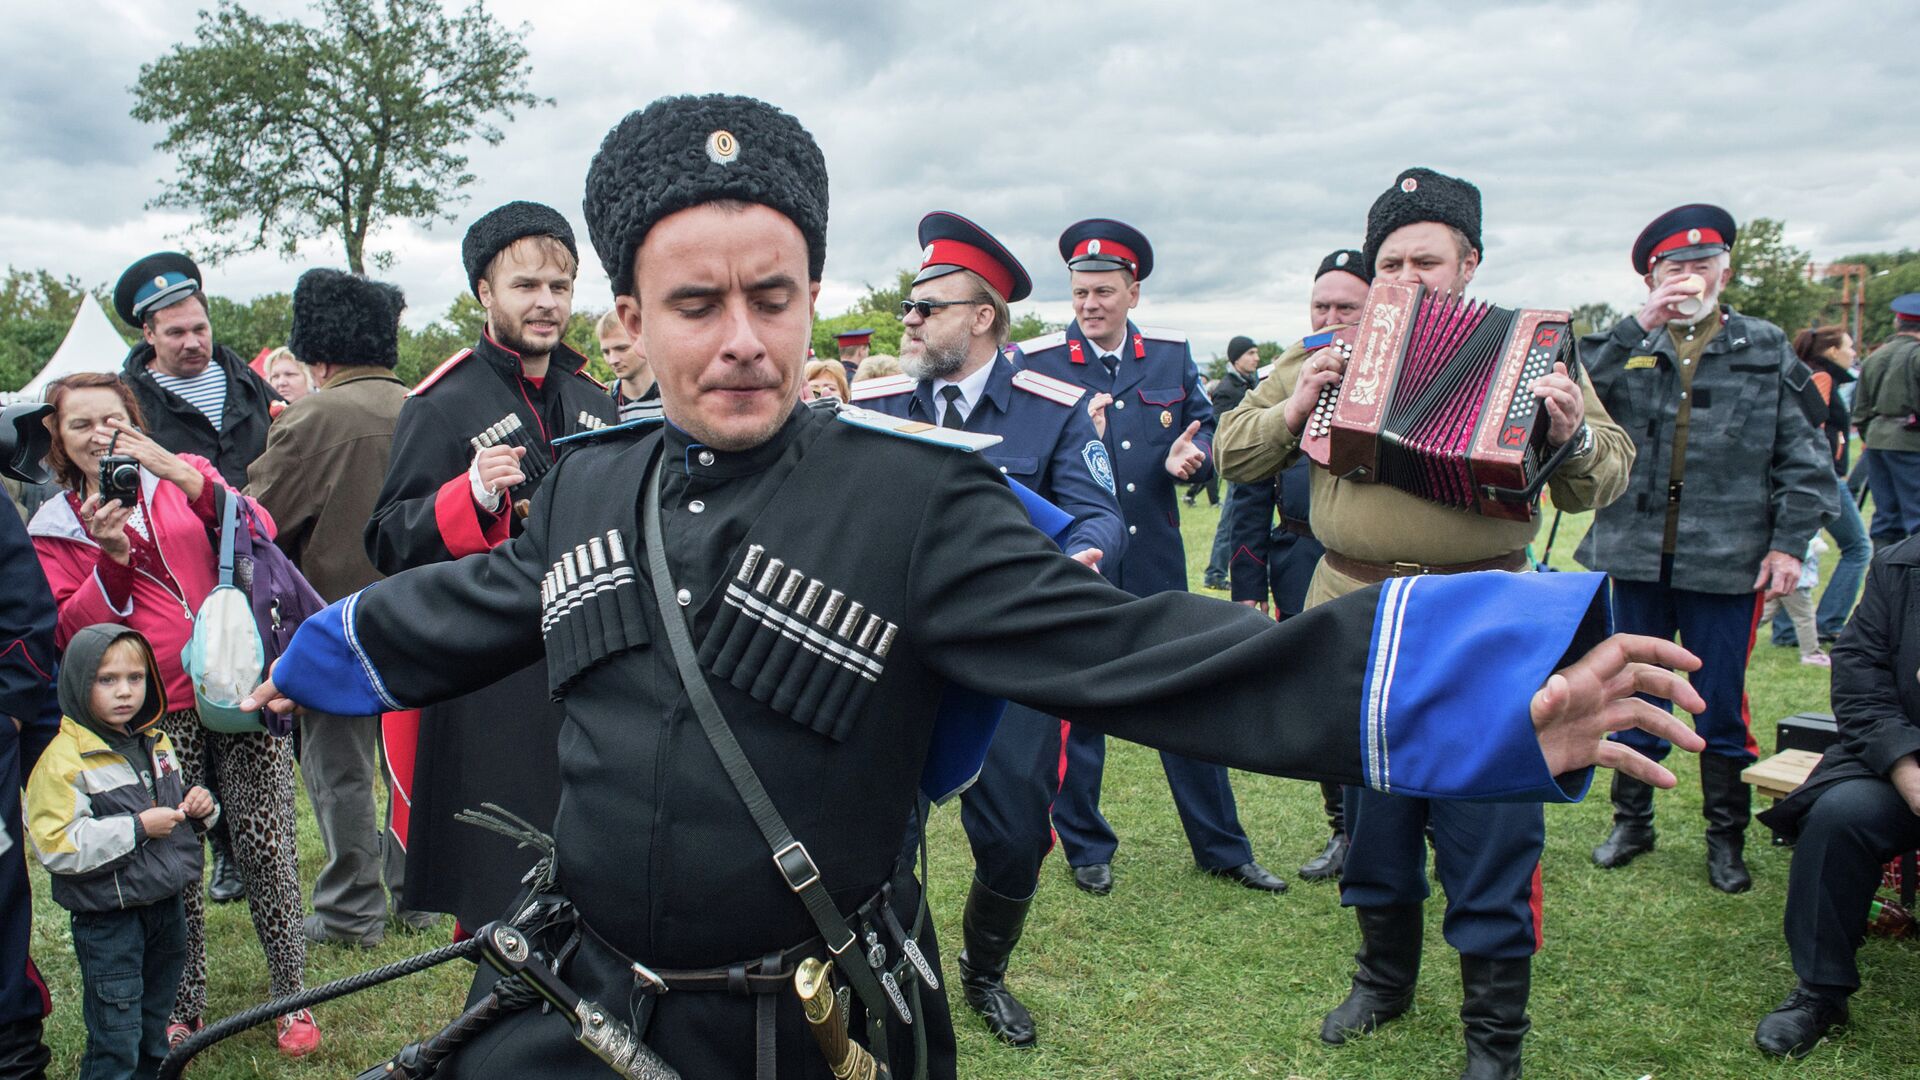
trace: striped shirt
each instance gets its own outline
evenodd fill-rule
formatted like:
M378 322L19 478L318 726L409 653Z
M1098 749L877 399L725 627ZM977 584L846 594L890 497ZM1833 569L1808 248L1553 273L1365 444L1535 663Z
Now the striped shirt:
M156 367L149 367L149 373L160 387L182 398L205 416L216 432L220 430L228 391L227 377L223 369L216 363L209 363L205 371L196 377L180 378L164 373Z

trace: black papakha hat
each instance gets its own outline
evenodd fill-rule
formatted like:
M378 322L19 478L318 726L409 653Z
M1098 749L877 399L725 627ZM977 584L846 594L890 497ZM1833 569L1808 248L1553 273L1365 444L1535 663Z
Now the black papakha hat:
M715 94L662 98L622 119L606 136L588 171L583 208L590 236L616 296L633 294L633 255L655 223L673 213L713 201L735 199L769 207L793 221L807 243L810 280L820 281L824 266L829 203L827 169L820 147L797 119L767 103L744 96Z
M1421 222L1435 222L1454 227L1464 234L1472 248L1484 257L1481 236L1482 209L1479 189L1469 182L1419 166L1401 171L1392 186L1376 199L1368 214L1364 251L1364 264L1368 278L1375 272L1378 253L1383 241L1398 228Z
M1362 251L1351 249L1341 249L1328 254L1321 262L1314 276L1314 281L1331 272L1340 271L1348 273L1367 283L1371 284L1372 276L1368 259Z
M490 211L472 224L463 239L462 256L471 289L478 297L477 283L485 274L497 254L520 239L530 236L550 236L562 242L577 262L578 251L571 226L557 210L543 204L527 201L513 201Z
M403 293L396 286L339 270L317 267L300 276L293 291L292 324L287 346L302 363L322 363L339 366L381 366L391 369L397 364L397 326L405 303Z
M192 259L179 252L158 252L141 258L126 269L116 283L113 300L116 312L130 327L142 328L146 315L184 300L202 290L202 273Z

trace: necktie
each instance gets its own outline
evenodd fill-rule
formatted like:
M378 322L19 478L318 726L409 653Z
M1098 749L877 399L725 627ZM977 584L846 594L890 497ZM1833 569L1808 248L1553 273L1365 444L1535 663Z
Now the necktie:
M961 414L959 405L964 393L959 386L950 384L941 388L940 393L946 404L941 424L943 428L960 429L964 428L964 418Z
M1117 377L1118 358L1117 354L1102 355L1101 360L1111 378Z

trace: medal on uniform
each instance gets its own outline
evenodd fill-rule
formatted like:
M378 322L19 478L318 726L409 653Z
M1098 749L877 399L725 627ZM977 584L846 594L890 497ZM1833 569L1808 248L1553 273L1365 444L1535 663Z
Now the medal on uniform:
M1173 414L1168 410L1163 410L1159 418L1163 428L1171 428L1173 421Z

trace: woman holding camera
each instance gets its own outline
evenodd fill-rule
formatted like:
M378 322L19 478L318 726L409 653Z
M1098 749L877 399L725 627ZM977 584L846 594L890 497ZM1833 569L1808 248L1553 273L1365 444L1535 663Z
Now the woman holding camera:
M194 614L218 582L216 543L225 498L237 498L210 463L193 455L173 455L144 434L137 401L116 376L90 373L65 377L48 388L53 439L48 461L65 495L43 504L28 529L59 608L57 640L63 648L71 633L96 622L120 623L139 631L151 642L160 666L168 708L159 725L177 746L188 786L202 783L210 759L219 769L222 796L253 922L268 961L272 996L300 991L305 955L296 857L293 764L289 741L260 732L233 734L209 731L199 723L192 686L179 657L193 630ZM201 1026L206 1004L205 901L197 882L185 892L189 955L168 1030L172 1043ZM280 1018L277 1041L282 1052L295 1057L316 1049L320 1037L309 1012ZM256 506L255 513L269 530L272 521Z

